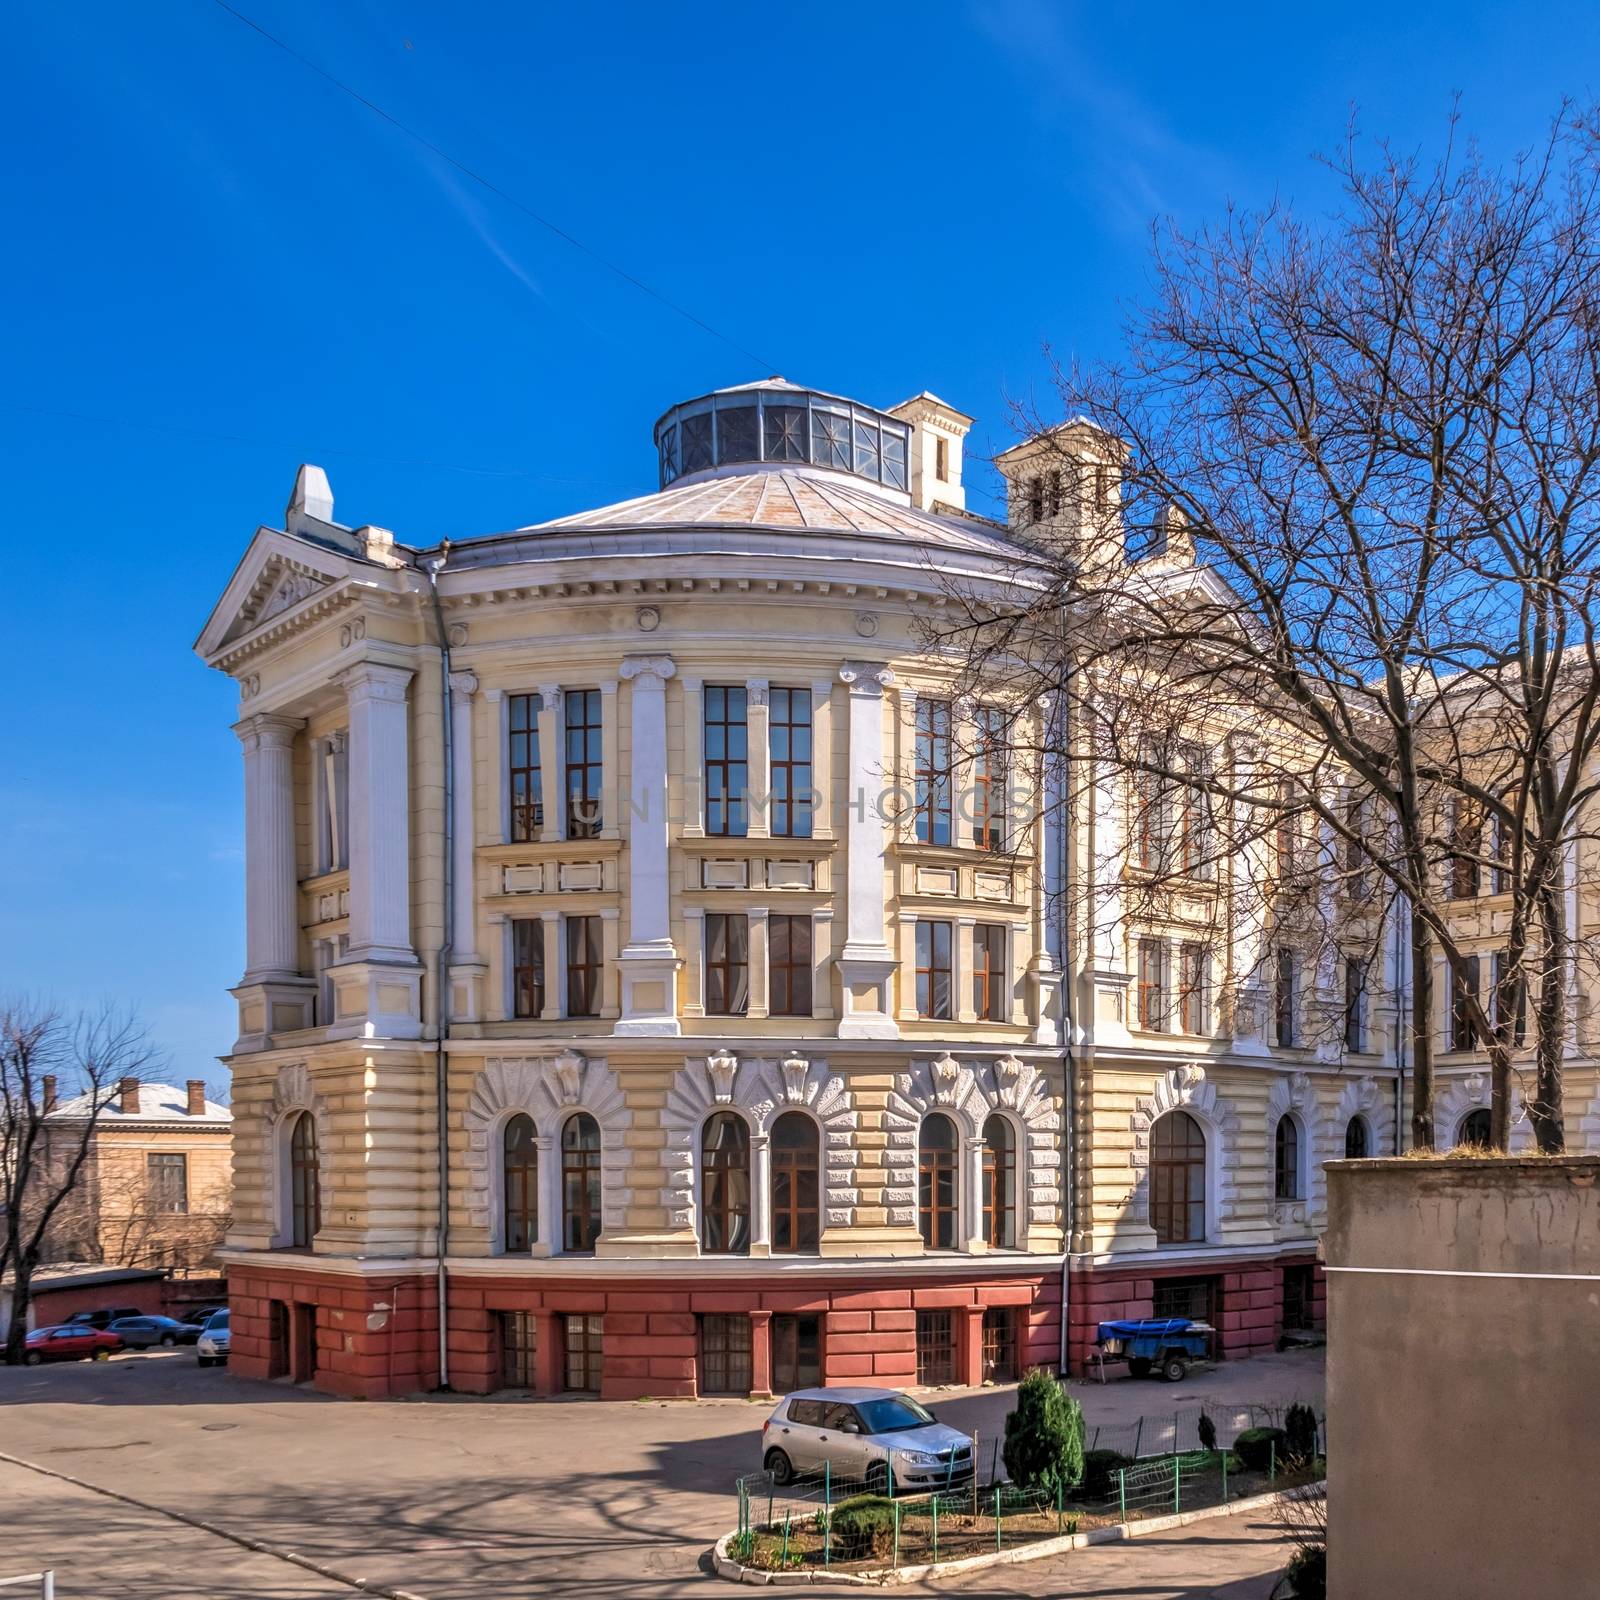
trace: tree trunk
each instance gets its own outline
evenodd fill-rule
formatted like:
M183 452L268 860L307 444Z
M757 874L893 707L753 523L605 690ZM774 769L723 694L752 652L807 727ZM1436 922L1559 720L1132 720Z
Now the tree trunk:
M1564 1151L1563 1069L1566 1041L1566 978L1567 966L1565 908L1561 884L1545 882L1538 893L1544 949L1537 1010L1537 1065L1535 1094L1528 1107L1537 1148L1543 1153L1554 1154Z
M1412 991L1413 1075L1412 1116L1412 1147L1429 1151L1434 1148L1433 1009L1432 935L1421 917L1410 917L1410 942Z
M18 1251L18 1258L13 1263L13 1282L10 1293L11 1312L5 1347L5 1360L8 1365L22 1365L26 1347L28 1309L31 1302L31 1276L32 1266Z

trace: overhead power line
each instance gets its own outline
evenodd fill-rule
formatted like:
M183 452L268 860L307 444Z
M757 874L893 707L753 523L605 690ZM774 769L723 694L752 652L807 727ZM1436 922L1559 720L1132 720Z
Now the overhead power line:
M396 117L224 0L213 0L218 7L321 78L477 184L634 287L711 336L732 347L768 373L779 371L778 366L762 357L604 255Z

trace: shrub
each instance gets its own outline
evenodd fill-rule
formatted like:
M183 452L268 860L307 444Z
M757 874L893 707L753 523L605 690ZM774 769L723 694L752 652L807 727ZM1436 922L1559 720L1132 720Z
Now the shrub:
M1217 1437L1215 1425L1208 1413L1202 1411L1197 1421L1197 1433L1201 1448L1208 1452L1214 1452L1217 1448Z
M1284 1453L1290 1461L1297 1465L1309 1463L1317 1454L1317 1422L1313 1410L1307 1405L1296 1403L1289 1407L1284 1420L1285 1445Z
M1132 1459L1115 1450L1090 1450L1083 1456L1083 1474L1080 1487L1076 1492L1079 1498L1097 1500L1106 1498L1115 1493L1117 1486L1117 1472L1133 1464Z
M1256 1427L1242 1431L1234 1441L1233 1450L1245 1470L1267 1472L1274 1459L1280 1467L1285 1462L1286 1438L1285 1430L1269 1427Z
M1307 1547L1297 1551L1290 1561L1285 1571L1285 1577L1289 1582L1295 1600L1326 1600L1326 1550L1321 1547Z
M877 1555L889 1555L892 1551L895 1510L893 1501L884 1496L864 1494L846 1500L833 1509L831 1520L832 1535L836 1542L835 1551L840 1560L858 1560Z
M1041 1369L1029 1373L1017 1391L1016 1408L1006 1416L1003 1458L1009 1478L1019 1487L1054 1497L1058 1489L1065 1493L1082 1479L1084 1458L1084 1424L1081 1408L1054 1377Z

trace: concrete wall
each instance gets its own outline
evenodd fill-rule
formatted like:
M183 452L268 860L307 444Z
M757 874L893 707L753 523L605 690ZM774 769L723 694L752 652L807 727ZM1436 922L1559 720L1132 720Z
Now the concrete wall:
M1600 1569L1600 1521L1593 1513L1594 1456L1600 1436L1600 1386L1595 1359L1600 1318L1600 1159L1573 1157L1555 1161L1509 1160L1351 1162L1331 1165L1327 1236L1330 1595L1336 1600L1392 1595L1414 1600L1504 1600L1510 1597L1593 1594Z

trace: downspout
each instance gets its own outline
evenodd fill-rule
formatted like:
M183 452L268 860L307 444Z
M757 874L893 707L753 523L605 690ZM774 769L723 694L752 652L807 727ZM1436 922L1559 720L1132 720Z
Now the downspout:
M1404 1153L1403 1138L1405 1103L1405 1029L1410 1007L1405 985L1405 950L1408 942L1403 920L1410 917L1410 905L1401 897L1397 897L1394 924L1394 959L1395 1031L1394 1042L1396 1069L1394 1096L1395 1129L1394 1136L1394 1155L1398 1157Z
M1068 1377L1069 1334L1069 1264L1075 1230L1076 1204L1076 1173L1075 1150L1076 1126L1076 1075L1073 1045L1074 1013L1067 909L1072 842L1071 813L1068 801L1070 790L1070 763L1064 740L1059 775L1060 817L1058 827L1057 905L1054 909L1061 971L1058 994L1064 1068L1063 1209L1064 1236L1060 1288L1060 1324L1058 1374L1063 1381ZM1066 666L1064 690L1071 680L1070 660Z
M438 1206L436 1225L436 1278L439 1390L449 1392L447 1251L449 1242L448 1063L446 1047L449 1025L448 971L455 943L453 864L455 826L453 769L454 751L450 650L437 579L448 558L449 540L445 540L438 557L424 564L431 592L440 664L440 695L443 742L443 827L442 834L443 938L435 954L434 998L435 1008L435 1076Z

